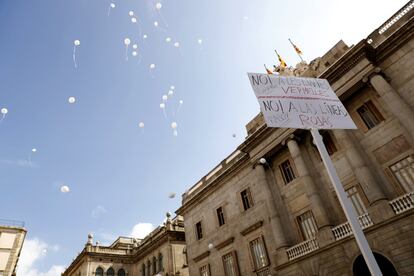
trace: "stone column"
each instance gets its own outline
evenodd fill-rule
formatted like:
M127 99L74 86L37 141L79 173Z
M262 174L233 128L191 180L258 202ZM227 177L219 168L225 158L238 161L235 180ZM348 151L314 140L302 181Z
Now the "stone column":
M262 165L256 165L255 169L257 177L257 180L263 188L265 192L266 198L266 206L268 206L269 219L270 227L272 232L275 245L275 251L271 253L272 258L274 264L279 265L283 264L289 261L286 251L289 245L288 240L284 231L283 224L280 216L280 212L277 208L276 203L276 198L273 192L271 187L272 183L269 183L266 171L264 166L269 166L267 163ZM267 168L271 170L270 166ZM275 182L272 184L276 184Z
M270 183L267 181L267 177L264 165L256 165L255 169L257 177L257 180L265 190L266 199L268 207L268 210L270 218L270 225L272 230L273 236L275 243L277 249L288 246L288 242L283 229L281 220L276 207L275 202L272 191L270 187Z
M373 87L377 92L383 99L390 112L396 117L401 124L407 131L409 135L410 144L414 146L414 112L407 103L403 100L395 89L379 74L376 74L370 78L370 82Z
M345 130L339 129L333 131L334 136L335 136L339 143L343 148L349 164L351 168L354 173L356 178L368 199L370 203L370 205L374 205L377 201L382 200L387 198L380 185L376 180L374 176L371 171L367 165L356 144L352 139L352 137Z
M287 145L289 150L300 178L304 183L305 191L309 200L311 204L313 214L319 229L326 227L331 225L329 220L326 209L319 195L319 192L327 192L325 191L319 191L309 173L309 171L301 152L298 144L294 137L290 137L287 141Z

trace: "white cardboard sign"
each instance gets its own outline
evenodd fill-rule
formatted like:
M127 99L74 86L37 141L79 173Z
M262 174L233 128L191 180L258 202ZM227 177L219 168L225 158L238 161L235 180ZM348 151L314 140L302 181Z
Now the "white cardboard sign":
M347 111L330 86L326 79L295 77L288 77L257 73L247 73L255 94L259 102L260 108L264 116L267 126L272 127L306 129L355 129L357 128Z

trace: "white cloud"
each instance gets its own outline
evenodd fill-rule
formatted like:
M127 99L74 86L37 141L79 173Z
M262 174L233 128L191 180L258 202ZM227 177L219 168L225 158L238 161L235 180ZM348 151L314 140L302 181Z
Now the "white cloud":
M130 234L131 237L142 239L143 238L151 232L154 228L154 226L150 223L139 223L135 225L134 226Z
M107 211L104 206L99 205L97 206L92 210L91 214L92 218L96 219L100 217L103 214L107 212Z
M34 266L36 262L46 256L49 250L55 252L59 251L59 246L57 245L50 246L46 243L36 238L32 239L26 239L23 245L21 255L19 259L17 271L17 275L34 276L60 276L63 271L64 271L64 267L59 265L54 265L46 272L41 272L37 270Z

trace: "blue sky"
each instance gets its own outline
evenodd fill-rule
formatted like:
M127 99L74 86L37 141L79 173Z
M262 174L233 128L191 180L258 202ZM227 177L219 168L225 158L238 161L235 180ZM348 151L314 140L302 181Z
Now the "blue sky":
M108 243L112 237L131 234L134 226L141 223L161 224L166 211L176 211L181 201L181 194L195 183L239 145L246 135L244 125L260 111L245 72L263 72L263 64L276 65L275 48L290 66L300 62L288 41L289 36L300 47L307 61L322 55L341 39L351 46L364 38L407 2L398 0L333 1L221 0L163 0L160 12L155 9L156 1L118 0L108 16L110 0L0 0L0 108L6 107L9 112L0 124L0 218L26 221L29 244L25 250L37 256L22 263L27 275L54 275L71 261L82 248L89 232L93 232L97 240ZM166 104L166 119L159 105L172 84L176 91ZM138 16L142 32L140 36L138 24L131 23L128 13L131 9ZM72 53L75 38L81 42L76 51L78 67L74 68ZM129 61L125 59L125 37L130 38ZM131 56L133 43L138 44L139 58ZM174 136L170 124L177 121L178 137ZM61 185L69 185L70 193L60 193ZM76 104L69 104L67 100L71 96L76 97ZM167 198L170 192L178 193L174 199ZM140 120L146 124L143 130L138 127ZM179 49L173 46L174 41L180 43ZM159 22L159 28L153 26L154 20ZM172 42L166 43L166 37L172 37ZM156 66L153 71L149 67L153 62ZM179 99L184 102L178 111ZM144 33L149 37L144 41Z

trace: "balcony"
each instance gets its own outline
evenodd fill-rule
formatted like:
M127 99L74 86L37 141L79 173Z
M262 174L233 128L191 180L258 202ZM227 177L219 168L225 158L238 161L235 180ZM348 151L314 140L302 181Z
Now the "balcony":
M334 235L336 241L340 240L349 236L352 235L352 230L350 226L349 222L347 222L332 228L332 231ZM373 225L373 223L368 213L366 213L362 215L357 217L362 229L364 229L369 227Z
M393 210L397 215L405 212L413 208L414 208L414 192L410 192L393 200L389 202L390 205Z
M314 239L307 240L292 247L287 249L286 251L289 260L293 260L309 253L318 249L319 249L319 245L315 237Z

